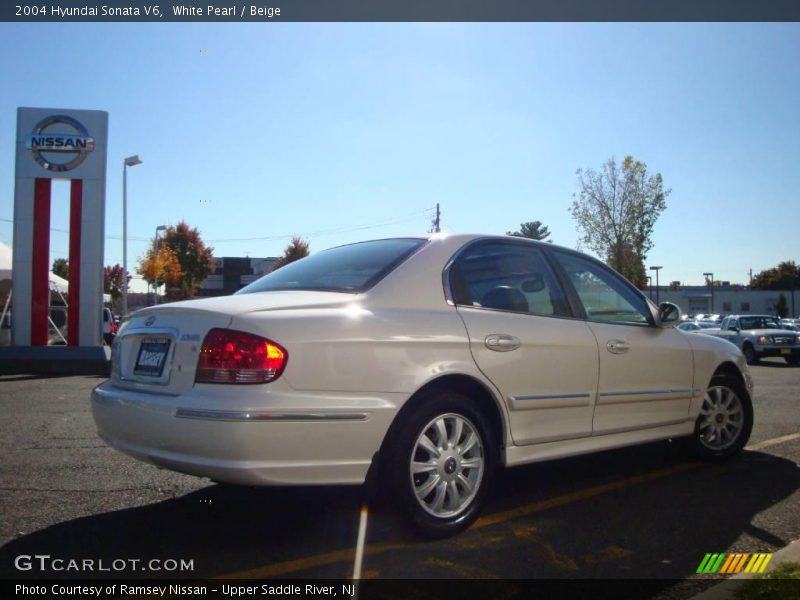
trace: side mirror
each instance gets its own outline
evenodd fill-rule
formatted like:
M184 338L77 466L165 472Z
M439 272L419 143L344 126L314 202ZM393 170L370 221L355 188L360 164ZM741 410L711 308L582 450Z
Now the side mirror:
M658 318L658 326L667 327L674 327L681 319L681 309L676 305L669 302L664 302L659 305Z

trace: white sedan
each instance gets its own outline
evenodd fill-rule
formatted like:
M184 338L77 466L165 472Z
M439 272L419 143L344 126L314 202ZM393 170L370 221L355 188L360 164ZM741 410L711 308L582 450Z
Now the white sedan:
M428 535L445 536L465 528L476 518L498 468L682 436L696 453L707 458L727 458L743 448L753 427L752 382L740 350L724 340L677 332L680 310L667 302L657 307L629 282L597 260L565 248L514 237L437 234L429 238L384 239L343 246L320 252L270 273L232 296L173 303L141 310L125 321L113 345L113 376L92 391L92 408L100 436L111 446L152 464L226 483L256 485L360 484L377 472L418 530Z

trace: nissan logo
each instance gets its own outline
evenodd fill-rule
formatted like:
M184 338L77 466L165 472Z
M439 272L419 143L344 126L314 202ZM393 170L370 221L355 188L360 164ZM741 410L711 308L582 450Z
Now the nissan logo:
M95 140L88 133L85 127L77 120L67 115L52 115L39 122L34 128L32 134L27 137L26 146L35 161L44 168L53 172L64 172L74 169L84 162L88 154L93 151ZM66 159L59 162L58 157Z
M155 316L150 316L144 321L144 325L148 327L152 325L155 322L156 318Z

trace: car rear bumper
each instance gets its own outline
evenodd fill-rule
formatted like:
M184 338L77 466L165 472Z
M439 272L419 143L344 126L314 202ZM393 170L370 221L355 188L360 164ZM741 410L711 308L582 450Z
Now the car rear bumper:
M161 467L222 482L249 485L363 484L373 458L380 446L402 398L347 394L302 393L292 390L264 394L263 386L247 386L251 401L245 401L241 390L234 391L240 396L229 405L221 388L216 396L222 399L211 404L208 395L150 393L116 387L110 380L94 388L92 395L92 411L100 437L111 446L136 458Z

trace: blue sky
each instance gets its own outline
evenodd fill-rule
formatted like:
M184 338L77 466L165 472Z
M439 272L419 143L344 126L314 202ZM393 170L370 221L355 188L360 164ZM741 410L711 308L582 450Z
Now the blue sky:
M145 162L129 171L129 267L132 271L157 226L184 220L199 228L219 256L278 256L292 234L306 235L313 251L352 241L426 232L435 203L441 203L443 231L502 233L535 219L549 225L556 243L575 248L578 235L568 209L577 187L576 168L599 168L606 159L631 154L662 175L672 194L656 229L647 265L663 265L660 280L701 284L703 271L713 271L717 279L746 282L749 268L755 273L786 259L800 260L800 24L27 24L2 23L0 35L0 242L12 242L14 133L17 106L98 109L110 112L109 169L107 182L106 263L121 262L121 168L123 157L138 153ZM67 229L67 186L61 186L54 201L53 227ZM52 257L67 256L67 234L52 232Z

